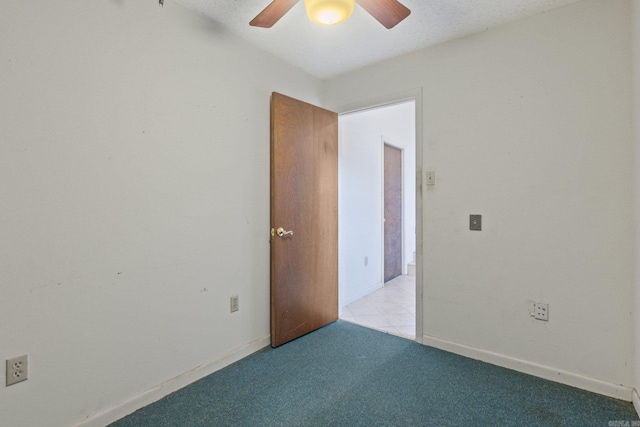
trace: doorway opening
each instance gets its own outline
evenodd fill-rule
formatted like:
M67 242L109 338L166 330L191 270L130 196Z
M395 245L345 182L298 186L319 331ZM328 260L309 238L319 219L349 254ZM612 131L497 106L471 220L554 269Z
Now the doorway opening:
M403 337L420 341L422 314L416 295L420 295L421 284L416 282L416 255L419 241L418 237L419 207L416 198L416 169L421 151L417 142L418 98L387 102L372 108L364 108L339 115L339 261L340 319Z

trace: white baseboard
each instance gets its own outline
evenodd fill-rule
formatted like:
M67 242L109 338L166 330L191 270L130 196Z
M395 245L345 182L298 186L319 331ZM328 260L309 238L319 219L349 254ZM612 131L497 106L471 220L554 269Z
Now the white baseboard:
M595 379L527 361L483 350L425 335L423 335L423 344L453 353L524 373L545 379L582 389L603 395L627 401L632 401L632 394L637 395L632 388ZM640 407L639 400L636 410Z
M640 396L637 389L634 389L632 395L632 401L635 409L639 417L640 417Z
M115 406L97 414L90 416L84 420L74 425L73 427L103 427L124 417L143 407L148 405L188 385L213 373L261 349L270 344L270 336L266 336L243 346L225 355L218 359L208 362L182 374L170 379L159 385Z
M354 293L345 296L344 300L341 300L341 308L352 303L353 302L383 287L385 283L381 282L377 283L366 287L366 288Z

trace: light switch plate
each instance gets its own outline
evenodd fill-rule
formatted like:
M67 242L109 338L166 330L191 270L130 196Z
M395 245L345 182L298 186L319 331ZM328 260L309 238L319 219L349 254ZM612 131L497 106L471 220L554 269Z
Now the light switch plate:
M471 216L470 214L470 230L475 231L481 231L482 222L482 218L481 215L476 215L472 214Z
M429 186L435 185L435 171L427 171L426 174L426 185Z

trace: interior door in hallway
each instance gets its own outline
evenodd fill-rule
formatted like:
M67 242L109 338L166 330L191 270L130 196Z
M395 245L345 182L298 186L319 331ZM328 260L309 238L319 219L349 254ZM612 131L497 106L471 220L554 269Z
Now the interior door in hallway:
M384 147L384 283L402 274L402 153L400 149L385 144Z
M274 92L271 101L271 262L271 341L274 348L332 322L338 319L338 117L336 113L318 107Z

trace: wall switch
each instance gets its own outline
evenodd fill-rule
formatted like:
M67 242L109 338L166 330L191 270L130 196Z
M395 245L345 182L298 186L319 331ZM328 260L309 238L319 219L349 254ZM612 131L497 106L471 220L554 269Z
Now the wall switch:
M365 256L364 259L364 266L368 266L368 256Z
M429 186L435 185L435 171L426 171L426 185Z
M239 298L237 295L230 297L230 312L235 312L239 310Z
M27 355L23 355L18 357L6 360L6 386L12 385L16 383L24 381L28 379L28 359Z
M472 215L474 214L470 215L470 230L475 231L481 231L482 219L481 215Z

